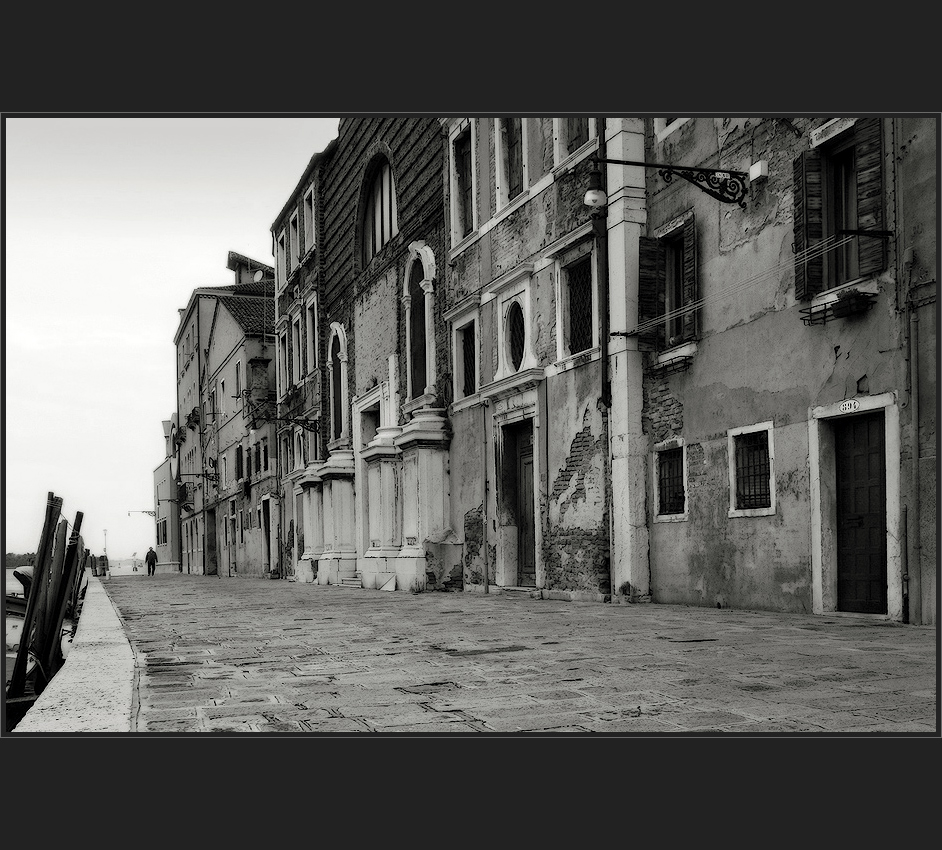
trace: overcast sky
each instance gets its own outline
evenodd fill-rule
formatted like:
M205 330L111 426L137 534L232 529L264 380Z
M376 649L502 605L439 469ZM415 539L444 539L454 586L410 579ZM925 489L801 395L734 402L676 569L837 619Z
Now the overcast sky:
M40 541L48 491L64 498L63 515L71 524L82 511L84 546L112 559L140 557L156 542L154 518L138 511L153 510L153 473L166 457L162 423L175 411L175 331L193 288L232 284L234 274L225 266L230 249L273 266L270 227L300 179L308 161L337 135L337 118L265 117L5 117L5 261L4 552L35 552Z

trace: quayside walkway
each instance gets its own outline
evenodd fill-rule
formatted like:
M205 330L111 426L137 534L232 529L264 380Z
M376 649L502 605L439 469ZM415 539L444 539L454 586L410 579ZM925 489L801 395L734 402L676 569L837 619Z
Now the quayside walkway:
M69 661L13 733L53 732L214 733L396 733L403 734L590 733L797 734L902 733L938 738L936 629L840 616L793 615L651 604L621 605L534 598L526 594L407 593L256 579L171 575L92 578Z

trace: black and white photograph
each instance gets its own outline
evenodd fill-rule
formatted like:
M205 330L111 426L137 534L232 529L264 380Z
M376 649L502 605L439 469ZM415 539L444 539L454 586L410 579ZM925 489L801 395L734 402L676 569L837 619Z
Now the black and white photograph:
M939 113L618 117L23 112L4 114L4 689L2 735L17 737L308 737L939 738L938 359Z

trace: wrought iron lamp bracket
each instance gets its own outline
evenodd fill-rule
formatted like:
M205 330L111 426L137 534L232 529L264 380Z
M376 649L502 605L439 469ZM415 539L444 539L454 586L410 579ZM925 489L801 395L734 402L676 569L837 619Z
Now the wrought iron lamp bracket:
M742 209L746 208L744 199L748 190L747 186L748 174L743 172L719 169L683 166L669 164L596 158L592 157L595 163L617 164L657 169L665 183L671 183L673 176L677 175L696 186L707 194L723 203L736 204Z

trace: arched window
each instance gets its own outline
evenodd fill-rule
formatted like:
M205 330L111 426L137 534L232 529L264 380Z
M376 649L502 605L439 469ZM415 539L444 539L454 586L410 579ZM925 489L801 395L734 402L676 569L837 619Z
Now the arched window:
M410 302L410 332L411 394L413 398L423 395L427 384L426 353L425 291L421 285L424 275L423 267L421 262L415 262L412 266L409 288Z
M384 161L373 170L370 187L365 196L364 212L361 226L363 263L367 264L398 231L397 205L393 175L388 162Z
M339 439L342 434L342 376L341 345L340 336L335 334L332 341L330 358L331 368L331 427L332 439Z

